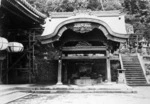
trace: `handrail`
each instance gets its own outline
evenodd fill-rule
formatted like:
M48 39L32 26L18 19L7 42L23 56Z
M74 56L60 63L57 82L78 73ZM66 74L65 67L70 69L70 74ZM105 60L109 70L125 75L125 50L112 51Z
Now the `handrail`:
M119 54L119 60L120 60L121 68L122 70L125 70L123 65L123 61L121 56L121 54ZM125 81L125 85L127 83L126 78L124 74L125 79L124 80ZM125 73L124 73L125 74Z
M121 54L119 54L119 58L121 66L121 69L124 69L122 59Z
M143 57L142 58L138 52L137 55L138 58L143 71L143 73L148 84L148 82L149 82L146 76L146 71L144 65L144 63L142 59Z

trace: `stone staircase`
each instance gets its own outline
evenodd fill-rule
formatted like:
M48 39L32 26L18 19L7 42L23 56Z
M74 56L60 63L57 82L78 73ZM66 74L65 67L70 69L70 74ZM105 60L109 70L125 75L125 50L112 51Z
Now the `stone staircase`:
M126 56L122 55L122 60L124 69L126 69L125 75L127 83L129 86L143 86L147 85L147 82L142 69L141 65L137 56L132 56L124 55Z

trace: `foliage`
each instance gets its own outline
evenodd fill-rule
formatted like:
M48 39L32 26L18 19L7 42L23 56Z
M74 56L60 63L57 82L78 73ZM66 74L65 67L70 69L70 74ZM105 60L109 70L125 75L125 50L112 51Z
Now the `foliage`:
M124 3L124 9L125 7L124 11L127 13L126 18L126 22L127 22L133 25L135 34L135 36L133 36L131 35L131 39L130 39L131 41L129 42L133 43L138 41L142 39L143 37L150 42L150 29L149 31L150 24L150 17L149 13L150 15L149 9L150 11L150 5L149 1L143 0L125 0ZM136 39L132 38L133 37L137 38Z
M113 2L113 0L111 0L105 3L103 3L104 9L105 10L119 10L123 9L122 5L117 3Z
M101 4L100 0L26 0L31 4L35 7L35 8L44 13L47 13L52 11L55 12L70 12L76 10L80 8L84 8L94 10L102 10L102 5L104 8L104 10L115 10L122 9L121 5L114 2L112 2L116 0L110 0Z

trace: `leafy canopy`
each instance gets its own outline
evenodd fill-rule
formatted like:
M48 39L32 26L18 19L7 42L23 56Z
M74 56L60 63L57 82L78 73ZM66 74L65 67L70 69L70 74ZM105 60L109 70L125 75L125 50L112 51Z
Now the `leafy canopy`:
M117 0L105 0L108 2L101 2L104 0L27 0L30 4L34 6L35 8L44 13L51 12L71 12L78 9L82 7L87 9L96 10L103 10L101 9L108 10L117 10L122 9L122 7L120 3L115 2L113 2Z

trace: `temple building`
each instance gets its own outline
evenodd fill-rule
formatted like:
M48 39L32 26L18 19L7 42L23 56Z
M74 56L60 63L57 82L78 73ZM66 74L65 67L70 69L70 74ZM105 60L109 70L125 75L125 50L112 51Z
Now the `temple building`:
M0 77L1 83L47 83L47 84L51 83L60 85L64 84L87 85L94 85L103 83L108 82L117 82L126 83L125 76L119 77L119 73L124 73L123 62L118 51L121 43L125 43L133 32L133 27L130 25L125 23L125 15L119 11L94 11L83 9L72 12L51 12L48 16L38 11L34 8L25 0L2 0L1 3L1 20L5 21L1 27L1 31L0 35L8 40L8 42L18 42L22 44L24 48L17 52L14 48L16 47L9 44L7 50L1 51L1 70ZM19 44L20 48L22 48Z
M129 35L126 30L126 27L124 19L124 14L119 13L119 11L110 11L106 12L105 10L104 12L81 10L83 11L77 11L68 13L64 12L58 13L52 13L50 18L46 18L46 22L44 25L44 30L42 34L39 38L43 44L53 43L55 47L58 47L60 52L59 54L58 65L58 84L61 84L62 82L67 83L80 83L82 79L84 80L87 78L91 83L95 83L97 82L93 82L100 77L101 77L103 81L107 80L107 81L111 82L110 54L117 50L119 47L121 42L126 42L126 39L128 39ZM71 81L69 81L73 79L75 80Z

